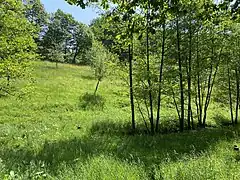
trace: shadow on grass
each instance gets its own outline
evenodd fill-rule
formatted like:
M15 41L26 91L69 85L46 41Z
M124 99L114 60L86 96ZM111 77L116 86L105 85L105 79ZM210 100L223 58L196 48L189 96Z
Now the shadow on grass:
M89 75L81 75L81 78L85 80L95 80L97 79L93 76Z
M47 65L47 64L43 66L40 67L43 69L56 70L59 68L59 64L60 64L59 62L57 69L55 64L52 64L50 65L51 64ZM53 61L52 63L54 63Z
M80 109L87 110L103 110L105 104L105 100L102 96L97 94L86 93L84 94L83 95L79 97L79 101L78 106Z
M35 153L26 149L5 149L5 151L0 152L1 157L6 166L9 171L13 169L13 168L24 172L32 160L39 162L46 162L46 168L50 174L57 175L59 167L62 163L72 166L77 162L75 161L87 162L91 157L103 155L112 156L123 161L127 160L131 162L142 162L148 170L150 168L155 164L159 164L166 162L176 161L187 156L199 156L210 148L214 147L215 144L222 140L228 140L234 138L232 131L224 129L207 129L199 131L194 131L182 133L175 133L163 135L157 135L153 136L149 135L144 135L140 132L134 135L128 135L128 124L124 124L105 122L100 122L93 125L86 136L60 141L45 142L41 150Z

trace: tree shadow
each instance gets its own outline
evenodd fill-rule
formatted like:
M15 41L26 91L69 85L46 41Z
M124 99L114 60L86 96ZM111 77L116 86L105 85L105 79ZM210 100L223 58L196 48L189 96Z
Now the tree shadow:
M63 163L65 163L68 165L74 165L77 161L81 161L83 163L87 161L93 154L97 155L95 142L92 142L90 138L86 143L86 139L84 137L79 139L75 138L61 141L45 141L45 142L40 151L36 152L27 148L27 147L22 148L6 149L4 151L0 151L0 157L4 164L5 168L9 172L12 170L16 172L19 171L20 174L22 174L29 169L38 168L42 167L32 167L33 163L36 166L41 166L41 162L43 162L44 166L48 173L52 175L57 175L59 166Z
M210 148L213 148L220 141L233 139L234 135L232 131L225 129L207 129L199 131L194 131L182 133L175 133L162 135L158 134L154 136L144 134L140 131L135 134L129 135L129 124L109 122L99 122L93 125L86 136L59 141L46 141L39 152L34 152L25 148L17 149L6 149L2 152L0 152L1 157L7 169L10 170L14 167L22 172L24 172L32 160L39 162L45 162L47 167L46 167L50 174L57 175L59 166L63 163L72 166L78 161L84 162L89 161L90 158L101 155L112 156L123 161L127 160L130 162L142 162L145 166L146 170L152 167L153 165L171 161L177 161L187 156L199 156Z
M136 158L141 160L146 164L150 165L156 163L160 163L167 158L176 161L183 156L188 155L196 155L201 153L217 143L222 140L228 140L234 138L234 134L231 130L222 128L213 128L190 131L182 133L158 134L153 136L145 133L143 125L139 129L133 136L129 136L130 131L129 130L130 125L111 122L98 122L91 127L90 134L95 137L99 137L99 141L109 144L113 143L117 136L118 140L119 138L118 145L112 153L118 157L125 159L129 157L129 154L131 154Z
M86 93L84 94L83 95L79 97L78 107L81 109L86 110L103 110L103 109L105 105L105 100L102 96L97 94Z
M85 80L95 80L97 79L93 76L89 75L81 75L81 78Z
M58 69L60 67L58 66L58 68L56 68L55 64L53 65L54 64L49 65L51 64L47 64L43 66L40 67L43 69L50 70L54 70ZM57 64L59 65L61 63ZM51 62L53 63L55 62Z

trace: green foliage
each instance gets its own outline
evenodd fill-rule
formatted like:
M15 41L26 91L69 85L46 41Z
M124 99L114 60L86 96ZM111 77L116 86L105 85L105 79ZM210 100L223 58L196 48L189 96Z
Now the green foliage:
M42 37L42 34L44 34L46 30L46 28L48 21L48 14L45 10L43 5L40 0L23 0L23 1L25 8L25 15L29 22L30 22L37 28L39 36L35 39L38 44L41 39ZM38 45L40 45L39 43Z
M34 40L38 43L39 49L45 60L56 62L76 63L92 66L97 84L94 93L87 93L95 84L93 74L88 67L80 67L60 64L58 72L51 63L35 63L36 69L34 74L37 81L34 95L26 92L21 95L21 100L14 97L1 99L0 126L0 178L21 179L47 178L66 179L175 179L219 179L238 178L240 169L236 167L240 156L230 148L239 143L239 128L225 127L229 122L227 109L219 103L213 104L211 100L218 95L223 94L223 104L229 98L232 124L237 124L239 115L240 95L239 36L238 2L231 4L224 0L218 4L212 0L152 1L123 1L71 0L67 2L83 7L96 3L106 9L114 4L114 8L94 21L90 28L78 22L70 15L58 10L48 18L39 0L33 1L16 2L12 0L0 0L0 76L1 90L11 89L10 80L25 76L28 61L36 58L34 51L36 47ZM131 99L131 114L129 113L128 94L123 82L116 76L105 78L107 66L113 68L110 70L121 74L129 87ZM132 130L137 124L138 130L129 132L129 116L132 115ZM149 131L154 132L174 134L148 136ZM139 111L134 114L134 99ZM23 86L26 82L17 80L18 86ZM193 130L180 134L175 133L186 129ZM96 94L100 82L102 87L99 91L102 96ZM129 84L126 80L129 72ZM39 33L38 41L35 32ZM47 31L40 32L47 27ZM199 130L199 127L207 128Z
M116 58L117 59L115 55L109 52L102 44L97 41L93 41L92 47L91 48L87 53L86 57L91 61L90 65L93 70L97 83L94 94L96 94L100 83L104 77L111 74L111 71L115 71L114 70L113 66L110 65L115 62ZM108 72L107 70L108 67Z
M64 12L58 9L56 13L52 14L49 20L47 31L43 35L42 39L40 41L39 49L42 56L44 60L49 60L55 62L61 62L77 64L90 64L90 60L87 57L87 53L91 48L93 39L93 35L89 28L85 25L75 20L72 15L64 13Z
M73 49L75 52L75 53L74 57L78 59L77 62L74 58L72 61L72 63L77 63L86 65L90 65L91 63L91 59L89 59L88 52L91 51L92 45L93 47L94 36L90 29L85 25L77 22L75 31L73 34L73 42L74 46Z
M68 35L66 28L67 25L65 21L67 17L65 15L61 10L58 10L50 19L51 22L50 23L48 27L48 30L43 38L42 42L42 46L43 48L42 53L45 57L47 59L54 62L63 62L63 54L64 44L65 40Z
M111 55L105 48L102 44L97 42L98 41L94 41L94 42L91 49L88 53L88 57L91 61L91 67L93 68L96 79L100 81L103 79L106 73L106 65L107 61L111 61L113 58L112 59Z
M2 0L0 3L0 90L4 90L9 84L12 80L26 76L27 70L28 65L30 60L35 60L36 58L35 49L36 51L36 45L33 39L35 35L35 29L27 20L24 15L24 8L21 2L16 2L12 0Z
M132 55L134 63L133 67L134 91L135 97L141 107L145 106L144 110L145 119L149 119L153 122L153 114L159 114L161 108L156 106L163 100L167 99L171 107L175 107L177 114L179 115L180 129L183 131L184 119L188 119L188 129L193 128L196 120L199 126L205 127L206 123L209 107L214 96L213 92L218 90L222 93L225 101L228 94L226 90L228 83L222 71L230 67L230 90L233 89L233 101L236 105L236 123L238 118L239 104L240 95L239 90L239 66L236 62L239 48L237 32L239 28L236 28L238 20L237 13L239 10L238 6L239 2L222 1L218 3L210 0L201 0L193 1L189 0L179 1L136 1L126 2L112 0L112 1L77 1L67 1L71 4L75 4L83 8L87 5L98 3L102 7L106 9L114 3L114 8L105 12L102 16L94 20L91 25L91 29L95 34L97 39L102 42L105 47L119 56L119 60L125 62L125 66ZM122 68L122 64L119 63L125 78L127 73L132 74L127 68ZM216 85L224 88L215 89ZM128 50L128 45L132 46ZM131 48L133 52L129 52Z

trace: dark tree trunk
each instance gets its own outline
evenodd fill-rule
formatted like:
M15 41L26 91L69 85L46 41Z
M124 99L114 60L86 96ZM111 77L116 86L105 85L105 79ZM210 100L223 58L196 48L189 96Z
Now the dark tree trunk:
M189 53L188 68L188 72L187 70L188 74L188 114L187 118L188 126L188 130L192 129L191 128L191 119L192 115L190 114L192 114L191 99L191 80L192 72L191 74L192 66L192 46L191 48L192 44L192 33L191 26L190 24L189 33Z
M198 94L196 93L195 97L196 113L197 113L198 123L200 122L200 119L199 119L199 104L198 104ZM195 92L197 92L197 87L195 88ZM197 86L197 85L196 85Z
M72 60L72 63L75 64L76 64L76 58L79 53L79 49L77 48L74 54L74 56Z
M94 92L95 97L97 92L97 91L99 87L100 81L99 79L96 85L95 91Z
M165 21L163 24L163 29L162 44L162 48L161 61L159 75L159 80L158 95L157 113L156 124L156 132L158 132L159 128L161 106L161 102L162 86L163 70L164 62L165 46Z
M147 40L146 38L147 43L147 47L146 51L147 57L147 78L148 86L149 90L148 88L149 97L150 113L150 119L151 129L151 133L154 134L154 129L153 112L153 106L152 91L152 87L150 73L150 69L149 52L149 15L150 5L149 0L148 0L148 4L147 19L147 27L146 32Z
M178 118L181 119L180 111L179 110L176 100L175 94L173 89L172 88L172 93L175 107L178 115Z
M129 55L129 79L130 85L129 83L130 99L131 108L132 122L132 129L135 130L136 128L135 121L135 117L134 102L133 86L133 72L132 74L133 69L132 65L133 55L133 49L132 49L132 53L131 50L131 45L129 43L128 47ZM132 44L132 48L133 47L133 46ZM133 44L133 41L132 43Z
M211 68L208 81L208 85L207 94L205 102L204 111L203 123L203 127L207 126L206 125L207 112L210 102L213 88L215 81L219 66L221 58L222 49L221 49L217 62L216 67L215 65L215 70L213 70L213 64L212 64L213 62L211 62ZM214 59L214 50L212 47L212 56ZM214 44L213 41L212 44ZM213 59L211 60L213 61Z
M238 122L238 113L239 107L240 93L240 88L239 90L240 86L239 73L238 67L235 71L236 79L236 110L235 114L236 112L235 119L235 124L239 123Z
M177 31L177 50L178 54L177 52L178 59L179 73L179 77L180 93L181 109L181 116L179 120L180 124L180 131L183 132L184 128L184 89L183 82L182 65L181 55L180 42L180 35L179 24L179 20L178 18L180 17L177 17L177 23L176 21Z
M228 86L229 100L230 111L231 119L232 124L234 125L233 109L232 96L231 81L230 70L229 65L227 65L228 69Z
M200 69L199 54L199 48L198 33L197 34L197 95L198 103L197 101L198 107L198 125L201 126L202 126L202 98L201 93L202 95L201 90L202 92L201 88L200 75Z
M192 109L191 110L191 117L192 129L195 129L194 125L194 121Z
M146 121L143 113L140 106L139 102L137 101L138 108L144 122L145 127L146 127L148 133L150 134L151 133L148 127L148 125Z
M211 63L210 75L209 73L208 81L207 85L208 85L207 89L207 93L204 106L204 110L203 115L204 113L203 118L203 122L202 127L205 127L206 123L207 114L207 110L208 106L207 107L208 102L207 104L210 94L211 83L212 77L213 66Z

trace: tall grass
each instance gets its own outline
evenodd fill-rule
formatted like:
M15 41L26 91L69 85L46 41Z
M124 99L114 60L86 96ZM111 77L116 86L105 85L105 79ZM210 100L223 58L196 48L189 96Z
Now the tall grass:
M219 118L217 111L211 110L209 118L217 128L209 128L205 130L181 133L162 134L151 136L142 131L142 120L138 119L137 123L139 131L134 135L129 131L130 109L128 101L128 91L121 80L114 78L105 79L102 83L98 93L104 100L104 108L82 108L82 97L87 93L94 91L96 82L89 67L58 64L59 68L55 69L54 64L46 62L36 62L33 74L35 83L31 86L31 90L20 96L10 96L0 98L0 179L110 179L227 179L240 179L239 153L233 150L233 146L240 143L237 129L221 127L214 120L223 121ZM163 125L168 127L168 121L173 122L172 112L164 110L163 114L165 118ZM227 117L227 112L222 113ZM24 85L24 81L18 85Z

